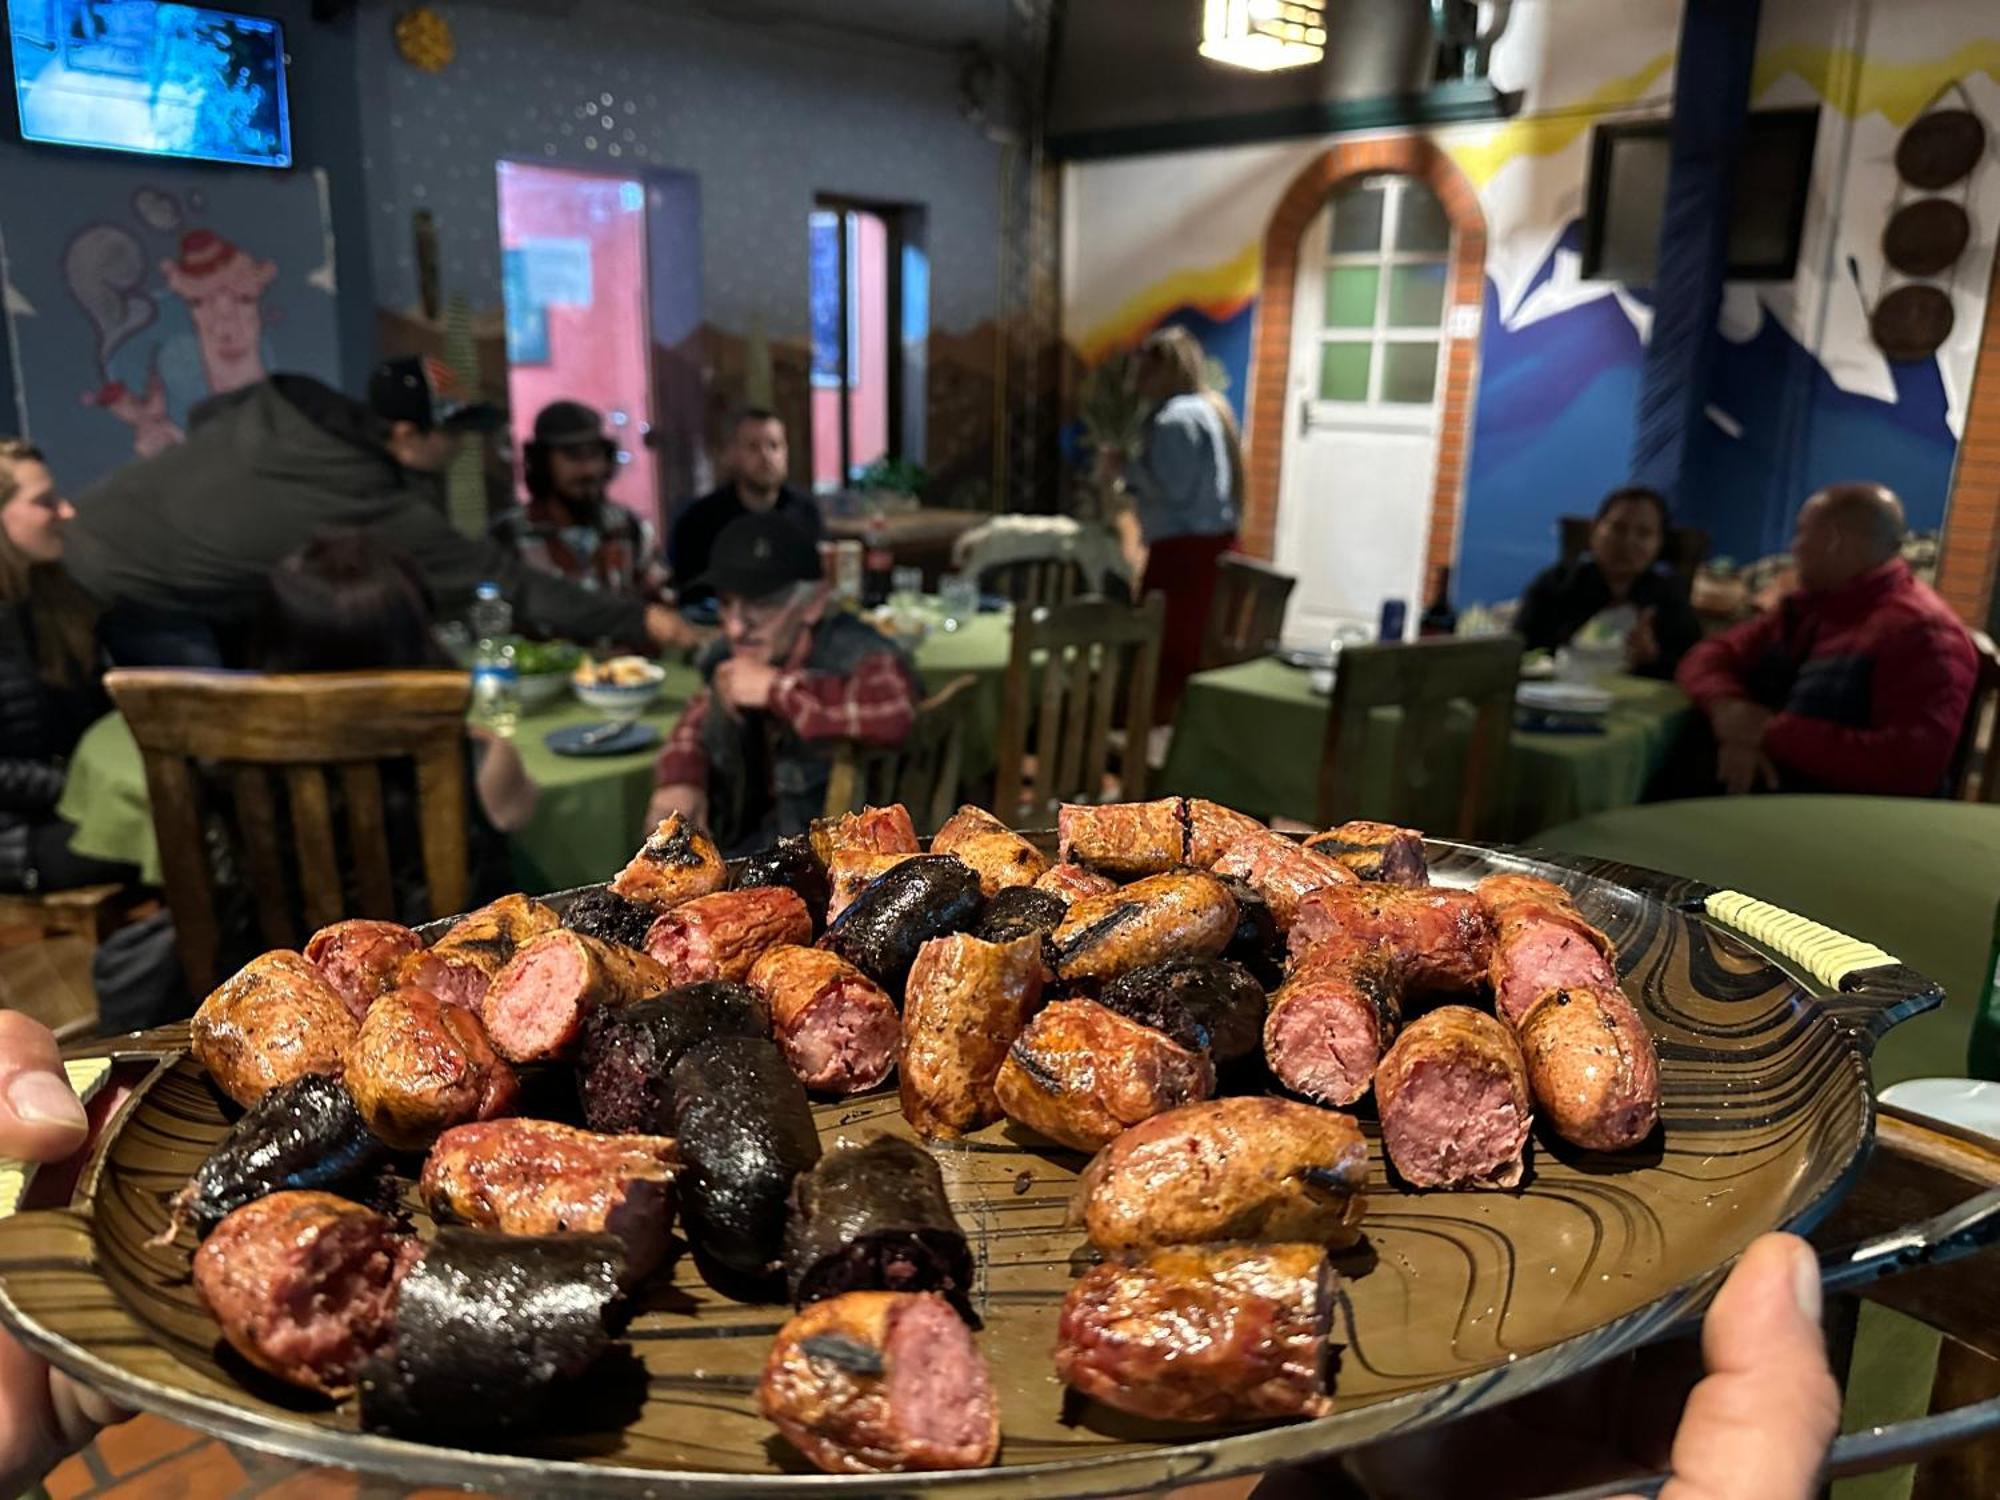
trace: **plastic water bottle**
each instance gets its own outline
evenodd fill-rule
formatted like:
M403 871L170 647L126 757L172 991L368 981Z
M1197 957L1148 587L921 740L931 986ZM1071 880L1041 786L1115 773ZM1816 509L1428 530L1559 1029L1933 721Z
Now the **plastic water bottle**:
M469 622L476 642L472 671L471 721L503 737L512 737L519 718L519 680L512 634L512 610L496 583L486 582L478 586Z

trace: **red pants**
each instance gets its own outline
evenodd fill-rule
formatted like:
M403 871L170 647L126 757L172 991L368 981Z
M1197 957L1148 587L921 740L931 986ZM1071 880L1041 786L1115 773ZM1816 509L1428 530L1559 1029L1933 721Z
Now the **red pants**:
M1216 585L1218 557L1236 546L1235 534L1212 536L1183 536L1162 539L1151 544L1140 590L1141 598L1155 590L1165 593L1167 602L1155 712L1156 724L1171 724L1186 679L1198 668Z

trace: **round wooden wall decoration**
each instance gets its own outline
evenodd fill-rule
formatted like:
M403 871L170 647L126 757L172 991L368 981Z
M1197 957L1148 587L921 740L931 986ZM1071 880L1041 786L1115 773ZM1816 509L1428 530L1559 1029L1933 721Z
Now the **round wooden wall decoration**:
M1916 120L1903 135L1896 152L1897 171L1904 181L1924 191L1935 191L1956 182L1971 172L1985 150L1986 128L1980 118L1967 109L1937 110Z
M442 72L455 59L455 39L448 21L429 5L420 5L401 15L395 23L394 34L399 54L406 62L422 71L434 74Z
M1890 360L1909 361L1927 358L1939 348L1951 332L1955 316L1950 299L1941 289L1926 285L1904 285L1884 296L1871 315L1871 332L1875 342Z
M1883 252L1889 264L1904 275L1925 278L1940 273L1957 261L1969 243L1970 223L1964 208L1952 200L1932 197L1906 204L1893 215L1883 233Z

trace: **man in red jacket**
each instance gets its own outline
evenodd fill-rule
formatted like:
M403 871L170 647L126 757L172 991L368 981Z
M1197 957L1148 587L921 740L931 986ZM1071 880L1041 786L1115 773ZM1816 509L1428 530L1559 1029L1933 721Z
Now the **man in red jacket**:
M1968 631L1934 591L1914 578L1899 555L1905 528L1901 503L1884 485L1851 483L1829 487L1808 499L1796 523L1792 555L1801 587L1775 609L1692 648L1675 679L1709 717L1719 746L1716 773L1725 791L1737 795L1754 787L1923 796L1941 792L1976 680L1976 652Z

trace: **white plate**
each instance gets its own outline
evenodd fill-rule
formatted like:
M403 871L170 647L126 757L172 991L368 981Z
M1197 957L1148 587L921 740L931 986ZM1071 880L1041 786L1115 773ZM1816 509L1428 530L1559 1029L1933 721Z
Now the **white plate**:
M1607 690L1573 682L1524 682L1517 687L1516 702L1522 707L1542 712L1570 715L1595 715L1607 713L1613 702L1613 695Z
M1908 1079L1881 1091L1880 1101L1910 1113L1927 1117L1962 1130L2000 1139L2000 1083L1961 1077Z

